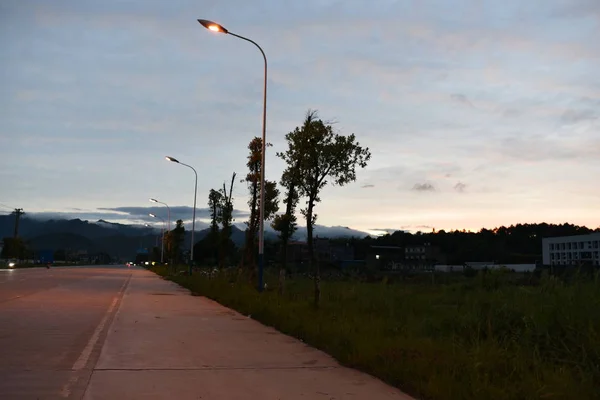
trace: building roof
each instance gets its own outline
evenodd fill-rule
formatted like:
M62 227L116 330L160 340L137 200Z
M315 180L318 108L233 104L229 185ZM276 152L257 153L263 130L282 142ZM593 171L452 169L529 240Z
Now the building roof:
M600 239L600 232L595 232L590 234L576 235L567 236L553 237L549 237L543 238L544 241L548 241L576 240L593 240Z

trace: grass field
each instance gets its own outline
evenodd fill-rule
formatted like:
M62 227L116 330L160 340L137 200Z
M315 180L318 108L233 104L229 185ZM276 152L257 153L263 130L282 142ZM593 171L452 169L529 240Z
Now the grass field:
M274 289L260 294L250 285L220 273L211 277L205 274L169 278L197 294L204 295L255 319L302 340L329 353L343 364L360 369L382 379L416 397L426 399L519 399L600 399L600 276L576 279L567 285L552 276L544 276L538 286L522 286L504 283L491 274L448 284L367 283L347 281L322 282L322 306L316 311L312 305L312 282L305 278L287 280L285 296L279 296ZM165 275L167 270L158 268L154 272ZM269 288L275 288L275 281L270 281Z

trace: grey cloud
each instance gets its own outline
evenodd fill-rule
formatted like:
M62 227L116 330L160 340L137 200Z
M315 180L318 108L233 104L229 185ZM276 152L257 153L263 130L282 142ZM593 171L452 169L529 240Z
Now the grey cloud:
M314 235L318 235L320 237L341 237L350 238L352 237L363 238L369 235L367 232L362 231L343 226L326 226L317 224L314 228ZM300 224L297 229L293 237L296 240L306 240L307 232L306 227ZM265 230L269 232L276 233L269 224L265 224ZM242 224L234 224L243 230L247 227Z
M463 94L458 93L456 94L451 94L451 99L455 100L455 101L469 106L474 108L474 106L467 96Z
M167 213L166 207L162 206L150 206L148 207L126 207L104 208L99 208L97 210L118 212L119 213L136 217L144 217L144 219L151 213L158 215L162 215L166 217ZM193 208L188 206L170 206L171 220L174 221L178 219L191 219ZM196 218L201 219L210 219L210 208L196 208ZM234 209L233 212L233 217L247 217L250 212Z
M596 140L582 140L578 141L572 140L563 140L551 139L538 135L534 135L527 137L513 137L504 139L500 143L499 150L501 155L521 161L551 161L581 159L598 159L600 156L600 141Z
M362 188L371 188L375 187L375 185L371 184L365 184L360 187Z
M512 117L516 117L520 115L521 115L521 111L517 109L513 108L509 108L505 110L504 109L503 116L508 118Z
M52 211L44 212L32 212L28 213L29 217L42 221L53 220L66 220L79 219L84 221L95 222L102 220L108 222L117 222L129 225L141 225L145 223L156 223L160 221L149 216L148 213L144 214L130 214L118 212L101 211L103 209L97 209L100 211L69 212L56 212ZM185 216L177 217L171 216L172 224L178 219L182 219L186 225L191 223L191 213ZM209 226L208 223L196 220L196 229L203 229ZM167 215L164 209L159 211L158 208L155 212L166 220ZM197 214L198 220L203 218ZM110 225L102 224L106 227L110 227Z
M420 229L434 229L434 227L433 226L425 225L419 225L415 226L415 228Z
M600 18L600 3L596 0L573 0L566 2L561 6L554 9L551 15L562 18L585 17L595 16L596 18Z
M58 212L51 211L47 212L35 212L29 213L31 217L39 220L62 219L78 219L92 221L104 220L109 221L130 221L133 223L156 223L157 219L149 216L150 213L155 214L167 220L167 211L166 207L129 207L99 208L94 211L84 211L78 212L74 211ZM171 208L171 222L181 219L185 222L191 222L192 218L192 207L184 206L175 206ZM201 208L196 210L196 225L201 227L208 225L197 220L208 220L210 217L210 212L208 208ZM234 218L244 218L248 216L248 212L240 210L234 210L233 214Z
M412 190L421 192L430 191L435 191L435 187L431 184L430 183L426 183L418 184L418 183L414 185Z
M405 232L414 232L425 229L430 230L434 229L434 227L429 225L404 225L399 228L377 228L371 229L369 230L383 232L391 234L398 231Z
M391 234L397 231L401 231L404 229L398 228L372 228L368 230L372 231L381 232Z
M595 99L585 96L583 97L581 97L580 101L581 103L586 105L587 106L596 107L600 107L600 98L595 98Z
M454 190L456 190L458 192L464 192L467 186L467 185L461 182L459 182L454 186Z
M45 221L43 220L78 219L92 221L97 221L101 219L106 220L122 220L131 219L128 216L120 213L110 212L98 212L90 211L74 212L68 211L62 212L49 211L45 212L31 212L27 213L28 216L34 219Z
M572 109L568 109L563 113L561 117L561 122L569 124L574 124L583 121L590 120L594 120L598 119L598 112L592 109L578 110Z

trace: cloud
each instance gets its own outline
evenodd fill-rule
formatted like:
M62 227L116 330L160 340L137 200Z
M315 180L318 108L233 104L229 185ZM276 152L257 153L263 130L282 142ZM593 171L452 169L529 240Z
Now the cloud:
M425 229L430 230L434 229L434 227L429 225L418 225L416 226L415 227L415 228L420 229Z
M567 161L577 159L581 160L585 159L598 160L600 156L600 141L597 139L578 139L577 137L557 138L547 137L540 135L530 135L528 136L520 135L506 138L501 141L499 145L493 145L498 149L493 152L498 155L520 161L535 162L554 161Z
M523 164L544 161L545 175L569 185L570 192L595 193L575 199L581 213L593 216L599 188L591 186L585 172L595 170L598 160L598 124L599 94L597 32L598 0L533 0L529 2L510 0L489 9L472 0L416 2L387 2L375 8L364 2L245 2L233 0L226 2L206 2L200 7L235 31L257 40L270 58L268 132L286 133L299 124L307 107L320 109L326 119L336 116L346 133L355 132L360 141L371 148L375 155L358 184L347 187L348 200L328 211L327 224L397 225L406 223L465 224L473 211L464 196L454 196L457 204L437 204L435 195L404 196L414 182L432 182L430 190L420 185L421 191L448 191L460 179L468 180L469 199L487 209L483 215L501 219L503 215L530 215L527 201L494 203L482 196L482 186L493 181L500 198L518 185L545 197L544 206L533 205L550 216L566 201L545 186L540 171ZM199 2L181 0L172 4L158 0L51 2L42 0L2 3L0 44L6 57L0 82L7 95L0 97L0 179L11 203L29 209L76 211L62 208L70 205L94 210L121 204L145 204L147 188L159 186L173 204L190 204L190 175L160 163L168 153L206 171L198 177L199 204L206 207L206 194L234 171L246 171L247 141L259 131L262 91L262 59L254 47L228 36L210 35L189 17ZM274 134L274 150L267 152L270 178L275 179L284 167L275 155L285 141L283 134ZM146 219L147 208L130 213L105 210L86 219ZM350 211L353 195L360 197L360 212ZM236 197L236 207L246 208L247 193ZM383 195L394 210L394 216L380 205ZM190 208L172 217L190 221ZM515 182L494 181L501 171ZM459 164L460 173L435 163ZM489 163L488 169L473 173L474 166ZM206 63L206 54L219 54ZM206 218L206 212L199 208L199 218Z
M166 207L162 206L134 207L97 208L98 210L105 211L115 211L122 214L120 215L127 215L135 217L143 217L144 219L151 213L158 215L167 216L167 211ZM193 208L188 206L170 206L171 220L172 221L179 219L187 220L192 218ZM210 208L196 208L196 219L210 219ZM241 218L249 216L249 211L234 209L232 214L234 218Z
M34 219L45 221L45 220L78 219L90 221L107 220L129 220L132 218L121 213L94 211L41 211L37 212L33 211L31 212L27 212L27 216Z
M561 117L561 121L566 124L574 124L583 121L592 121L598 119L599 116L598 111L590 109L580 110L568 109L563 113Z
M341 237L350 238L352 237L363 238L369 235L368 233L363 231L352 229L348 227L338 226L331 226L315 225L313 235L321 237ZM293 237L300 240L305 240L307 233L306 226L299 225L296 232ZM265 229L270 230L270 226L269 228L265 225Z
M467 96L463 94L458 93L456 94L451 94L451 99L455 100L455 101L469 106L475 108L475 107L472 103L467 97Z
M381 234L391 234L397 231L401 231L404 229L396 228L372 228L368 230L370 231L377 232Z
M431 184L430 183L426 183L418 184L418 183L414 185L412 190L422 192L430 191L435 191L435 187Z
M373 184L365 184L360 187L362 188L372 188L376 186Z
M454 185L454 190L456 190L458 192L463 193L465 190L467 186L467 185L461 182L459 182Z
M112 222L116 221L126 223L157 223L157 219L149 216L150 212L162 218L167 221L167 211L166 207L153 206L145 207L124 207L104 208L98 208L95 210L83 210L77 211L71 207L70 211L50 211L30 212L28 213L32 218L41 220L60 219L78 219L92 221L104 220ZM188 206L172 206L170 215L172 225L176 220L181 219L186 223L191 223L193 208ZM210 210L207 208L196 208L196 226L208 226L202 219L206 221L210 219ZM234 209L233 213L233 217L242 219L249 217L249 212L242 210Z
M503 116L507 118L517 117L521 115L523 113L519 110L514 108L507 108L507 109L503 111Z

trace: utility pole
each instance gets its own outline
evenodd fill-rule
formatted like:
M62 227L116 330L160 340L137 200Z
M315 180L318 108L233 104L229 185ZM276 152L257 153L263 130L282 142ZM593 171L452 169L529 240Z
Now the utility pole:
M14 238L17 238L18 236L19 221L22 214L23 216L24 212L22 208L18 208L14 210L15 217L14 234Z

